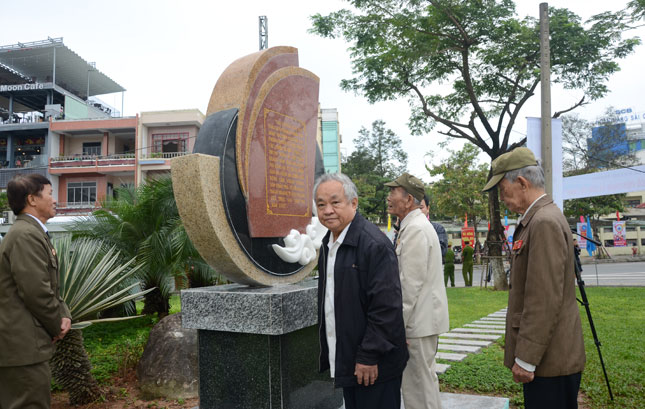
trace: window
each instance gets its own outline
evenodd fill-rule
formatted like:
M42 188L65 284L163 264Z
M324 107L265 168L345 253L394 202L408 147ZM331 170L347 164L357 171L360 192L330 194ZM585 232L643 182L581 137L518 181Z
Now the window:
M83 155L85 156L89 156L93 155L97 156L101 155L101 142L84 142L83 145Z
M155 134L152 135L152 140L153 146L152 153L165 153L186 152L187 146L188 136L188 132L184 133L177 133Z
M69 182L67 185L67 200L68 204L93 204L96 200L96 196L97 182Z

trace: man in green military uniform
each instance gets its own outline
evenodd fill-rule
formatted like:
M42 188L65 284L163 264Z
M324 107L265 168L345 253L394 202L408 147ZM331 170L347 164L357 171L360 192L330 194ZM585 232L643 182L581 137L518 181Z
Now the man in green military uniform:
M18 217L0 245L0 409L17 409L21 408L38 409L50 407L50 387L51 379L49 361L53 354L55 342L63 338L71 328L70 312L59 295L58 282L58 260L45 226L46 221L56 214L56 203L52 196L51 182L41 174L17 175L8 183L7 192L10 207Z
M470 243L466 240L462 255L462 273L466 287L472 286L473 276L473 259L474 249L470 245Z
M453 250L448 246L445 257L444 272L444 284L447 288L448 282L449 279L452 287L456 287L454 282L455 278L454 273L455 266L454 265L454 260L455 256Z

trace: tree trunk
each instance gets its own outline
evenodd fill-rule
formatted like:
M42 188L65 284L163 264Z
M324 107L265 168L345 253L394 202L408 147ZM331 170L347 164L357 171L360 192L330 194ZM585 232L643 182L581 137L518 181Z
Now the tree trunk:
M100 396L100 390L96 381L91 373L91 365L87 354L83 344L82 330L72 328L64 338L56 343L56 350L50 362L51 369L53 377L57 383L63 387L63 389L69 393L69 401L70 405L74 405L87 404L96 401Z
M494 285L494 290L508 290L508 283L503 264L502 251L502 245L505 240L504 229L501 223L500 214L500 206L497 186L489 191L489 209L491 228L488 233L487 239L489 262L492 266Z
M141 314L148 315L157 313L159 318L163 318L169 314L169 300L163 296L159 288L155 288L155 289L148 293L144 295L144 306Z

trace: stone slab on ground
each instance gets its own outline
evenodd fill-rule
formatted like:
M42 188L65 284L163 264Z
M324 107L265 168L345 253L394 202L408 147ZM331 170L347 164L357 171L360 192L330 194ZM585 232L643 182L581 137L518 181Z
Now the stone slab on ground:
M457 394L442 392L440 395L443 409L509 409L509 399L507 398L495 397L476 395Z
M481 347L477 346L466 345L450 344L439 342L438 346L438 350L447 351L459 352L474 353L478 353L481 351Z
M504 318L506 317L506 313L492 313L494 314L490 314L486 317L493 318Z
M497 321L481 320L477 320L472 322L471 323L471 324L490 325L501 326L505 326L505 321Z
M439 359L451 361L461 361L467 357L467 354L451 353L441 352L437 352L436 357L436 359Z
M446 344L467 345L485 347L489 346L493 341L479 340L462 339L448 338L440 338L439 340L440 344Z
M505 332L504 330L500 329L493 329L471 328L456 328L452 330L452 332L471 333L492 334L504 334Z
M435 366L435 373L438 375L444 374L450 367L450 365L448 364L436 363Z
M504 326L499 325L485 324L476 324L473 323L469 324L464 324L464 327L474 328L493 329L504 329Z
M439 336L444 338L467 339L473 339L486 340L495 341L502 337L500 335L488 334L467 333L453 332L448 333L444 333Z
M481 320L479 321L497 322L505 322L505 318L499 317L484 317L479 319Z

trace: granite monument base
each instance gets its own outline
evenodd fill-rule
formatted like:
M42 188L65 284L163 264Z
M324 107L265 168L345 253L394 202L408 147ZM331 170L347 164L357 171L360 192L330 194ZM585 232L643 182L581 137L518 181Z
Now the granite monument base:
M342 390L334 388L328 372L323 374L318 373L319 348L317 318L317 281L307 280L301 283L259 288L234 284L185 290L181 292L183 327L198 329L199 343L200 409L222 408L241 409L251 408L338 409L342 404Z

